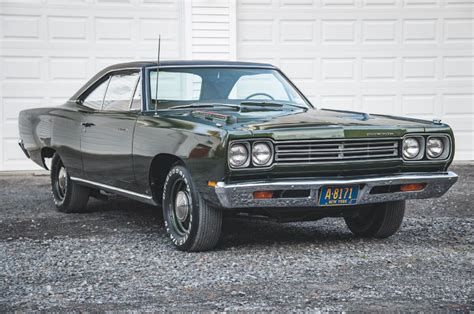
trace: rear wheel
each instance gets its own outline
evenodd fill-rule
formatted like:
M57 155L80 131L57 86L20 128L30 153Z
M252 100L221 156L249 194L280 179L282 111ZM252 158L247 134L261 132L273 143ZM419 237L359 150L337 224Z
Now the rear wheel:
M405 201L398 201L394 202L390 202L371 205L366 208L361 209L357 215L352 217L344 217L345 221L349 229L356 235L364 237L386 238L396 233L399 229L403 220L405 209Z
M184 167L179 164L172 168L168 174L164 185L163 198L163 215L167 232L175 246L179 249L185 251L204 251L209 250L215 247L220 237L222 221L222 211L211 207L201 198L192 181L189 171Z
M86 208L90 193L90 189L86 187L79 185L71 180L66 168L63 164L58 154L55 154L52 159L51 166L51 177L52 193L54 202L59 211L67 213L80 212Z

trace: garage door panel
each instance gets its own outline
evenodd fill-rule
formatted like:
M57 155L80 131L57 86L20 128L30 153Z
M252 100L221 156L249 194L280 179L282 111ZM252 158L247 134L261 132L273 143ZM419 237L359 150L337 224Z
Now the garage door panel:
M2 79L7 80L38 80L42 78L41 57L24 57L9 55L2 57L2 65L3 71Z
M87 42L88 38L88 18L84 16L48 16L48 30L50 30L48 33L49 41L56 42Z
M2 27L0 31L0 37L5 40L40 40L40 22L41 16L37 15L25 15L21 14L15 15L2 14L0 17Z
M465 79L474 80L474 56L453 56L449 57L444 57L444 68L443 70L444 78L448 80L460 80Z

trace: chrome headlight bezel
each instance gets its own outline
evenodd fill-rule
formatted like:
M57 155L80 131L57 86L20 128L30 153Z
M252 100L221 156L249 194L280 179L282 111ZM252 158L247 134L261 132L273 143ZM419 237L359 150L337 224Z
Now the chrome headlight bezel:
M426 142L426 155L427 159L432 160L444 160L448 158L451 154L451 142L450 138L446 135L431 135L427 137ZM432 156L429 149L428 144L430 140L431 139L437 139L441 140L443 146L443 150L441 154L438 156Z
M407 136L403 137L401 151L402 158L406 161L412 161L419 160L423 159L423 158L425 154L425 139L423 136L419 135L405 135ZM417 141L418 142L419 150L417 154L413 157L409 157L405 155L405 144L407 140L412 139L413 139Z
M228 145L228 152L226 157L228 168L231 170L239 170L271 169L274 164L274 144L272 139L264 138L256 138L254 139L231 140ZM238 145L240 144L245 146L248 152L248 157L246 161L243 165L237 167L231 163L230 159L230 155L231 149L234 145ZM269 160L262 164L255 162L254 158L254 154L253 149L259 144L265 144L269 147L270 151L270 156Z
M252 145L252 150L251 154L252 164L256 167L265 167L271 165L273 162L274 149L273 148L273 143L269 141L254 141ZM266 161L262 163L259 163L255 160L257 159L255 155L256 151L256 147L259 145L264 145L268 147L269 156L267 161L266 159Z
M227 162L230 168L233 169L240 169L248 167L250 163L251 156L250 143L246 142L238 141L239 142L234 142L230 143L228 150ZM246 157L245 162L239 165L235 165L231 160L231 151L234 146L243 146L246 152Z
M407 133L402 138L400 150L400 158L406 163L417 163L426 162L430 163L437 162L441 162L449 160L453 155L453 149L454 145L452 135L445 133ZM422 145L422 153L420 152L416 159L407 159L403 153L403 146L405 139L415 137L421 141ZM432 138L440 138L443 142L444 148L443 152L440 156L436 157L431 157L428 153L428 141Z

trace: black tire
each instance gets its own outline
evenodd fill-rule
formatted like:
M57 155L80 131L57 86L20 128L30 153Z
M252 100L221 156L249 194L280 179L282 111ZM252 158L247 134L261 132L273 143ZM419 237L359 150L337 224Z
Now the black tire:
M204 251L213 249L217 244L220 237L222 222L222 211L211 207L202 199L194 185L189 172L186 168L180 165L175 165L169 172L166 178L163 190L163 201L162 206L165 225L167 232L175 246L180 250L190 252Z
M52 192L53 200L58 210L58 211L66 213L81 212L86 208L90 193L90 189L80 185L72 181L58 154L55 154L52 159L51 166L51 173L50 171L51 178Z
M370 205L367 208L361 209L357 215L353 217L346 217L344 218L347 225L351 232L358 236L366 237L385 238L389 237L398 231L403 221L405 209L405 201L398 201L394 202L390 202L379 204Z

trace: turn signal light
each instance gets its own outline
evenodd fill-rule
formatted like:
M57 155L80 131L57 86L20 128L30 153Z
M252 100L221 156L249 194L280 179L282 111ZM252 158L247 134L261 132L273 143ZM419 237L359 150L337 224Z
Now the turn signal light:
M271 191L255 191L257 192L253 192L253 198L256 199L269 199L273 197L273 192Z
M405 184L400 186L400 191L405 192L409 192L420 191L424 189L426 185L427 184L415 183L413 184Z
M208 181L207 183L208 187L216 187L217 186L217 182L213 181Z

